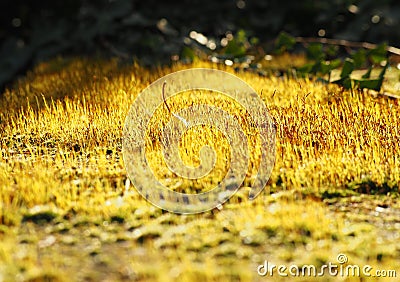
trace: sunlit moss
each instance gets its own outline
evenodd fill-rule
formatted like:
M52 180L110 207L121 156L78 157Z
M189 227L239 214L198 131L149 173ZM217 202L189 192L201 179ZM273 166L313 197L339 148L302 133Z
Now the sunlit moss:
M191 65L179 64L164 68L146 69L138 65L120 66L118 61L97 61L85 59L56 60L40 65L3 94L0 100L1 161L0 166L0 280L29 279L33 281L52 280L74 280L129 280L190 281L257 280L256 267L267 258L276 264L285 262L322 264L328 261L335 262L337 253L346 253L354 263L369 264L386 268L398 266L398 236L400 227L396 221L399 205L396 195L399 191L400 120L398 101L374 97L364 93L343 91L337 86L320 84L307 79L297 80L280 77L263 77L250 73L237 74L254 88L265 102L277 125L277 150L276 163L267 190L274 194L265 193L252 202L247 199L249 181L245 180L244 187L221 210L187 216L164 213L141 198L127 180L121 153L122 129L126 114L138 93L159 77L177 70L194 67L218 67L207 62L196 62ZM226 171L229 149L217 130L198 128L184 136L181 149L188 164L198 165L198 149L205 144L215 145L220 160L211 179L216 180ZM180 182L169 174L160 158L160 145L148 144L150 164L172 189L195 190L209 189L211 185ZM207 103L214 103L237 116L246 133L251 133L246 112L237 105L224 101L217 95L201 95ZM167 121L171 114L164 107L157 110L147 133L156 140L159 136L159 123ZM190 96L167 101L174 112L191 101ZM248 177L255 171L260 148L250 157ZM358 193L379 194L357 198ZM232 68L217 66L232 73ZM387 213L375 208L383 206ZM255 148L257 140L250 139Z

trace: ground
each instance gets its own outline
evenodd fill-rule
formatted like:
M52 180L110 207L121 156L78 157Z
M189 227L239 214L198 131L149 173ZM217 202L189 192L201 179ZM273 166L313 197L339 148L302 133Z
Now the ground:
M266 190L253 201L247 200L249 180L245 180L242 189L221 208L195 215L180 215L162 211L144 200L127 179L121 152L123 127L127 113L136 96L148 85L160 77L177 70L193 67L217 67L233 73L233 69L204 62L147 69L136 64L125 66L116 60L60 59L40 64L1 96L0 130L1 140L0 185L0 281L265 281L290 280L284 277L257 274L257 267L266 261L270 264L302 267L306 264L314 264L318 269L328 264L372 266L371 275L384 274L391 277L350 277L325 273L323 278L297 277L297 281L321 280L328 281L400 281L400 159L400 115L399 100L363 91L346 91L334 85L321 84L312 80L259 75L246 72L236 74L254 88L266 104L277 125L276 163ZM157 176L176 184L177 179L160 169ZM173 111L185 102L178 99L169 102ZM165 109L159 109L163 120L171 116ZM198 162L193 150L188 157L188 162ZM205 130L212 141L221 137ZM204 188L188 183L185 190ZM149 151L157 155L158 146L149 146ZM189 136L189 143L205 142ZM343 264L338 262L344 255L349 259ZM149 129L155 140L159 132ZM225 104L233 112L238 108ZM219 163L223 172L225 162ZM153 166L158 167L156 157Z

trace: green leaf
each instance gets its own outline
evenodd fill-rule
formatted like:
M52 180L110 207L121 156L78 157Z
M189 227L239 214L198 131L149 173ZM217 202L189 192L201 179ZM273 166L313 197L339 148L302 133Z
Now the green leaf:
M363 66L366 62L367 61L367 57L365 49L359 49L358 51L352 54L351 58L353 59L355 68L359 68Z
M314 66L314 64L312 63L308 63L302 66L297 68L297 71L304 74L309 73L311 72Z
M292 49L296 43L296 39L292 36L289 34L285 32L281 32L276 40L275 44L276 50L277 48L280 52L287 51L288 51Z
M389 64L387 61L386 63L379 75L379 78L383 79L387 69L389 65Z
M339 49L339 47L334 45L329 45L328 47L327 45L326 51L327 55L331 57L331 58L337 56Z
M324 51L323 50L323 45L320 43L312 43L308 46L307 51L307 57L312 60L319 61L323 60L325 57L326 56Z
M366 89L371 89L377 91L379 91L382 85L383 79L379 78L377 79L366 79L354 80L356 86L361 89L368 88Z
M352 59L346 59L343 66L342 71L340 75L341 79L345 78L350 77L350 75L354 69L354 63Z
M250 43L251 45L255 45L259 43L260 42L259 38L255 37L251 37L250 39Z
M246 48L236 40L234 39L232 39L226 46L224 54L227 55L234 57L244 56L246 53Z
M245 31L242 29L240 29L236 34L234 37L234 40L239 44L245 44L247 40L247 36Z
M194 50L186 46L184 46L181 53L181 59L185 60L192 61L194 60L196 56Z
M335 81L332 82L339 85L340 85L347 89L350 89L352 86L352 81L349 77L345 77Z
M372 66L370 66L366 73L361 77L364 79L369 79L371 74L372 68Z
M245 31L241 29L235 35L232 40L230 40L225 48L224 53L226 55L231 58L234 57L242 57L246 55L247 47L246 49L246 44L248 44L246 32Z
M343 78L334 82L343 86L346 88L356 87L362 89L366 88L367 89L375 90L376 91L380 91L381 88L383 83L384 77L384 75L388 67L387 63L381 71L378 78L374 79L369 79L371 71L371 66L369 69L366 74L363 75L362 79L350 79L349 77Z
M333 68L337 68L341 65L342 61L339 59L334 59L336 60L332 60L331 59L330 64Z
M387 45L388 44L384 43L379 45L374 49L370 50L368 55L373 64L379 64L382 62L387 60Z
M352 80L349 77L345 78L342 82L342 86L346 88L347 89L351 89L354 85Z
M322 65L321 67L322 62L320 61L316 61L318 62L313 63L312 68L310 72L310 73L315 74L320 73L321 71Z
M325 75L326 74L328 74L333 70L337 68L338 68L341 63L340 59L336 59L336 60L321 62L320 65L320 72Z

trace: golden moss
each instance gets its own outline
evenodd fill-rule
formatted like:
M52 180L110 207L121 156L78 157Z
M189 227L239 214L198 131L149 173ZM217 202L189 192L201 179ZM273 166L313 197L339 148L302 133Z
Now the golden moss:
M400 246L394 236L399 233L400 226L389 221L390 228L382 233L373 220L362 227L357 216L349 217L339 210L355 203L355 199L344 195L358 192L383 194L399 192L400 176L400 109L397 100L373 97L365 93L344 91L336 86L319 84L312 81L272 77L262 77L249 73L237 74L259 93L277 123L277 153L276 164L268 186L274 194L265 193L251 203L246 198L246 192L240 192L227 203L222 211L190 216L164 214L143 200L127 181L121 154L122 129L126 114L138 93L157 78L177 70L194 67L218 67L233 73L233 69L202 62L148 70L138 65L119 66L118 61L95 61L87 59L59 59L39 65L3 94L0 100L1 161L0 166L0 226L5 226L0 232L0 281L18 275L25 279L45 280L50 275L55 282L72 272L75 280L84 279L184 281L257 280L256 265L268 259L274 262L317 263L335 260L337 253L347 253L354 263L373 264L377 267L393 267L398 262ZM197 128L185 136L181 150L189 149L185 161L194 166L199 164L198 149L205 144L214 145L220 158L211 180L223 176L228 164L229 147L217 130ZM150 142L148 146L151 162L158 176L163 176L172 189L197 190L209 189L211 185L191 182L180 182L169 174L161 158L160 146ZM377 205L390 206L387 213L396 215L400 207L395 197L379 196L362 199L368 203L361 214L374 213ZM246 113L240 106L225 102L216 95L202 93L201 97L235 114L245 129L248 124ZM158 109L147 135L158 141L160 124L167 122L171 114L164 107ZM26 220L40 206L53 215L49 223L39 223ZM173 112L192 102L189 97L168 100ZM81 219L83 223L58 232L48 227L67 222L68 226ZM249 166L249 176L255 171L259 152L254 150ZM38 242L24 242L22 238L28 235L36 236ZM250 138L253 146L258 141Z

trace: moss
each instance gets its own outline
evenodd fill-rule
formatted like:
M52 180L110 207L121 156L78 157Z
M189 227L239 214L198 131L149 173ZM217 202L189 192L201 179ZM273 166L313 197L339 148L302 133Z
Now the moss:
M224 281L257 281L256 266L267 259L274 263L334 262L338 253L347 253L351 262L372 265L376 268L388 269L398 265L399 201L398 193L400 170L398 165L399 139L399 109L397 101L344 91L336 86L319 84L307 79L297 80L290 78L262 77L244 72L237 74L252 86L267 104L277 124L276 164L266 190L252 202L248 198L252 174L255 170L260 148L250 157L249 170L242 189L221 208L200 215L178 215L162 211L146 202L127 180L121 152L122 129L127 111L137 95L150 83L168 73L190 67L216 67L212 64L198 61L190 65L177 65L149 70L136 64L122 68L114 61L95 61L88 59L75 59L63 64L59 61L40 65L0 98L0 200L0 262L5 279L12 280L16 277L46 280L49 273L57 273L53 279L107 281L126 279L169 281L183 280ZM173 189L183 188L193 192L211 188L225 172L228 162L222 156L209 183L183 181L167 171L164 163L159 161L159 143L149 147L150 161L156 175ZM218 157L230 152L224 148L223 136L214 131L203 128L188 133L184 144L193 145L183 157L188 164L198 164L197 150L204 144L216 145ZM220 96L204 94L202 99L209 103L213 101L245 122L246 114L240 106L224 101ZM192 100L188 97L167 101L175 112ZM162 107L151 123L165 122L170 115ZM37 244L50 235L54 237L54 244L39 248ZM155 129L149 132L155 141L161 132Z

